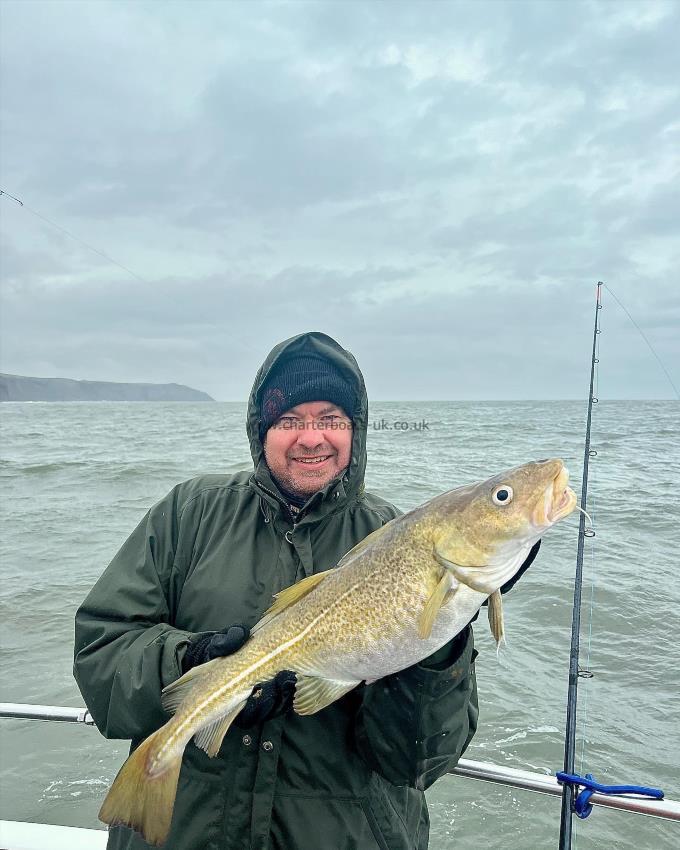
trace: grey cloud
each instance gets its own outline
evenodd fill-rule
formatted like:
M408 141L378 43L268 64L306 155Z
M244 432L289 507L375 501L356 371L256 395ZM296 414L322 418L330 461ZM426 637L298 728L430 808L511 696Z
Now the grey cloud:
M411 270L381 269L345 274L333 270L292 268L268 280L223 281L215 279L195 282L165 281L163 302L152 292L126 283L117 287L120 305L111 296L112 287L84 289L51 297L44 291L35 291L30 301L22 300L23 309L10 310L8 321L22 326L32 320L38 333L37 345L19 340L15 354L30 358L37 367L50 363L53 370L72 375L79 362L88 366L76 376L152 380L188 380L220 398L243 398L261 359L274 342L300 330L319 328L335 335L363 355L360 361L371 377L374 397L395 398L403 394L402 386L410 386L410 397L427 398L466 397L579 397L583 391L590 326L593 286L581 283L505 287L485 284L461 294L453 290L422 294L411 281ZM406 284L407 291L386 300L351 301L352 294L395 283ZM613 304L608 319L610 329L620 319ZM642 370L655 374L643 357ZM255 327L258 333L243 334L243 329ZM657 308L657 321L668 313ZM669 352L678 344L668 337ZM632 337L623 324L622 338ZM103 320L113 314L116 321Z
M593 283L600 276L613 282L672 364L680 359L670 330L677 318L674 272L678 258L677 113L680 90L675 81L680 8L662 3L244 3L183 5L35 3L4 3L2 99L4 187L148 280L144 286L18 209L3 217L3 367L25 373L50 368L60 374L114 380L179 380L223 398L241 398L260 360L275 341L299 330L320 327L361 351L380 397L579 395ZM649 363L630 359L624 322L615 321L614 351L627 366L628 393L646 392ZM618 378L611 395L626 395L626 381Z

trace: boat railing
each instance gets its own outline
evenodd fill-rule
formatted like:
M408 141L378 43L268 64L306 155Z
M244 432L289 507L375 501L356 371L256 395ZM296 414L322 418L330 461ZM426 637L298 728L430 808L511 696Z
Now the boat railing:
M515 788L561 797L563 788L554 775L462 758L450 773L461 777L490 782ZM659 800L630 795L622 796L594 793L589 801L593 805L666 819L680 821L680 802L666 798ZM87 709L82 708L12 703L0 703L0 718L6 718L79 723L83 725L94 726L94 720Z

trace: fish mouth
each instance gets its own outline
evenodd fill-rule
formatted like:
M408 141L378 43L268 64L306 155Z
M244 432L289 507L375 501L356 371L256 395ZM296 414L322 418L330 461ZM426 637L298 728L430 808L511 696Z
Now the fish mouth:
M568 486L569 476L568 469L562 464L559 470L549 485L545 489L543 498L536 507L534 514L534 524L538 526L550 526L571 513L575 508L577 501L574 491Z

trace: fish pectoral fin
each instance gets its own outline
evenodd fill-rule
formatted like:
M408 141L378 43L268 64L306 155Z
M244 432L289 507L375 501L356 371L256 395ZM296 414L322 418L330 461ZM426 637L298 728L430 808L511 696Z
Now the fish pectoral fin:
M466 585L477 592L490 593L489 588L505 583L513 574L513 560L503 563L494 565L490 564L483 564L472 566L462 566L451 561L439 553L435 547L434 554L435 559L441 566L450 571L458 582Z
M375 530L369 534L362 540L345 554L337 563L337 567L342 567L344 566L367 548L385 533L386 530L394 520L390 520L384 525Z
M260 629L268 623L281 612L301 599L309 593L329 575L333 569L311 575L291 586L275 594L273 603L251 630L251 635Z
M162 690L161 697L161 703L164 710L170 714L174 714L186 696L193 687L196 679L204 675L219 659L214 659L210 661L192 668L174 682L171 683Z
M435 619L443 604L449 601L453 594L449 595L452 589L453 576L446 570L426 604L418 619L418 634L421 639L428 639L431 634Z
M358 685L360 681L348 682L342 682L314 676L309 676L298 674L293 706L296 713L300 715L311 715L333 703Z
M488 597L488 616L491 632L498 648L502 639L504 639L504 622L502 600L501 591L497 590Z
M213 723L209 724L198 731L193 738L195 745L206 752L208 756L212 758L216 756L222 744L223 739L236 716L238 715L245 705L249 695L248 693L226 714Z

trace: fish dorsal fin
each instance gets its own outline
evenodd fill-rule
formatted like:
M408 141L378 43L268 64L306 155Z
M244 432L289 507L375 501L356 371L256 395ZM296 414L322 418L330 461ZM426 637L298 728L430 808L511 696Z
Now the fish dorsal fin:
M449 601L451 597L449 595L452 588L452 584L457 584L451 573L446 569L441 578L426 604L418 619L418 634L421 639L428 639L431 634L435 619L445 601Z
M491 632L498 648L500 648L500 644L504 637L504 621L501 592L498 590L489 596L488 601L488 616Z
M380 538L391 525L394 520L390 520L389 522L375 530L369 534L342 557L336 567L343 567Z
M218 659L214 659L210 661L192 668L175 681L166 686L162 691L161 696L161 703L164 710L170 714L174 714L186 696L193 687L196 680L208 672Z
M225 735L234 719L245 706L249 693L245 693L233 708L226 714L213 723L209 724L198 731L195 735L193 740L197 747L205 751L209 757L213 758L218 753Z
M360 681L348 682L343 682L312 676L307 676L298 674L293 707L296 713L300 715L311 715L333 703L358 685Z
M329 573L333 572L333 569L311 575L276 594L275 594L273 603L251 630L251 635L268 623L284 610L301 599L313 590Z

